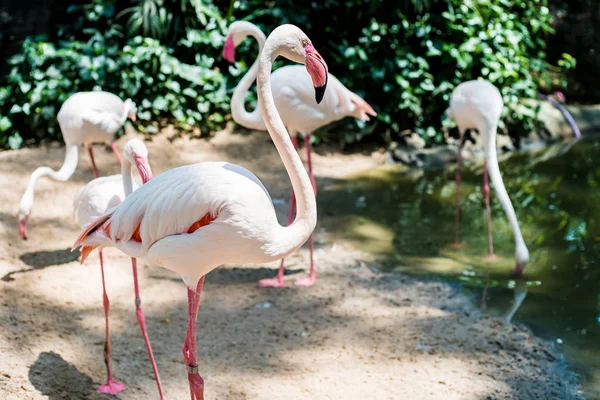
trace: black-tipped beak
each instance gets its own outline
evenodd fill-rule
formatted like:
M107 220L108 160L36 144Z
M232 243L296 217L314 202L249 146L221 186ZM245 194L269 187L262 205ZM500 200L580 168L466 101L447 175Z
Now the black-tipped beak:
M317 87L315 87L315 98L318 105L322 100L324 96L326 89L327 85L325 83L325 85Z

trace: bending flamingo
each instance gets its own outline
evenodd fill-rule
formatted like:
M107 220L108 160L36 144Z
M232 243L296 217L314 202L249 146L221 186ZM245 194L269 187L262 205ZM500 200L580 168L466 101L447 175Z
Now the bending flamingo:
M204 162L172 169L156 177L126 198L120 206L93 222L76 240L74 247L84 245L82 254L88 254L94 247L113 246L132 257L143 257L150 265L161 266L179 273L188 287L188 327L183 349L192 399L203 399L203 380L199 374L196 358L196 318L205 274L224 263L263 263L278 260L292 253L302 246L313 232L317 218L316 201L311 181L287 133L275 105L270 83L270 74L274 60L280 55L305 65L315 88L317 103L322 100L327 82L327 66L308 38L300 29L292 25L282 25L273 31L267 40L260 56L258 80L258 97L265 123L290 178L297 200L298 211L292 224L286 227L279 225L270 196L258 178L245 168L225 162Z
M332 74L328 74L328 90L318 107L312 95L312 85L308 76L302 72L302 66L294 65L277 69L271 76L271 82L275 105L292 139L293 146L297 149L299 132L303 135L306 149L308 173L316 193L316 187L312 170L310 136L313 131L349 115L364 121L369 120L369 115L376 116L375 111L360 97L349 90ZM266 130L259 105L251 112L246 111L244 101L250 87L257 77L259 60L257 58L253 65L237 86L233 94L231 104L232 116L235 122L249 129ZM223 53L224 57L231 62L235 62L235 49L247 36L251 36L257 40L260 54L265 44L265 35L256 25L245 21L236 21L230 25ZM309 275L296 281L296 285L309 286L315 283L316 277L313 258L314 238L311 234L310 241L310 271ZM284 259L282 259L276 278L260 280L260 287L283 287ZM288 219L288 225L292 220L295 209L295 200L292 194Z
M47 176L56 181L67 181L74 173L78 163L78 153L80 145L84 145L87 149L91 161L94 177L99 177L96 167L92 150L92 143L109 142L117 159L121 163L120 155L114 141L114 135L123 125L128 117L134 121L136 120L136 105L129 99L124 101L114 94L100 91L92 92L78 92L69 97L64 103L59 111L57 118L65 142L66 152L64 161L59 171L55 171L48 167L39 167L31 174L24 193L20 201L18 214L19 228L19 236L22 240L27 238L27 223L33 207L35 186L39 178Z
M125 197L129 195L141 185L132 178L132 165L136 164L143 185L152 178L152 172L148 160L148 152L146 146L138 139L129 140L123 150L124 156L124 161L121 168L123 174L97 178L91 181L81 189L74 201L74 213L77 217L80 225L83 229L94 220L122 202ZM107 381L98 388L97 392L115 395L127 387L113 379L110 366L110 355L111 349L108 318L109 302L106 290L104 271L105 258L103 251L99 249L100 262L103 290L103 301L105 317L106 334L104 355L107 372ZM137 273L136 259L132 257L132 266L134 281L136 312L137 319L140 326L151 362L161 399L164 398L161 382L145 325L145 319L141 306ZM88 256L83 253L82 258Z
M503 107L502 97L498 89L487 81L477 80L460 83L453 92L447 112L448 116L456 121L460 133L456 177L455 245L459 245L458 236L458 229L460 210L460 186L461 178L460 174L461 156L464 134L467 129L477 129L482 136L484 145L484 178L483 189L485 198L488 240L488 258L494 258L488 179L488 171L500 202L504 209L514 234L516 250L516 263L514 274L520 277L529 260L529 252L522 236L515 212L502 180L497 158L496 139L496 134Z

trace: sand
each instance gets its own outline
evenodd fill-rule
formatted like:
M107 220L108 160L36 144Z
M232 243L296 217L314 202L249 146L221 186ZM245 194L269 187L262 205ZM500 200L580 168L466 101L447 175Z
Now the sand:
M308 270L308 248L289 258L285 289L259 289L257 280L274 275L277 265L227 265L208 274L198 319L199 366L206 383L206 399L579 399L577 382L551 344L535 337L527 327L508 324L481 313L460 289L441 282L416 280L403 275L381 273L373 267L371 256L351 248L347 243L331 241L317 228L318 283L310 288L295 287L292 282ZM69 248L80 230L72 217L72 201L77 192L91 177L90 163L85 153L73 178L67 183L40 180L29 228L30 240L17 239L16 218L17 205L30 172L42 163L58 169L62 161L65 148L54 145L0 153L0 399L106 399L110 396L94 393L105 377L103 358L104 325L98 257L93 254L83 266ZM173 132L155 137L148 143L154 174L184 164L208 160L229 160L253 170L273 196L281 223L285 222L289 201L290 182L266 133L234 134L224 130L211 140L174 139ZM186 286L170 271L142 267L140 280L142 297L148 328L167 399L189 399L188 386L181 350L187 319ZM129 258L109 248L107 274L113 349L112 362L115 377L129 387L118 399L158 399L155 382L134 313L132 276ZM332 178L342 178L384 162L382 151L344 154L323 146L313 156L317 182ZM95 146L100 174L119 173L113 155L103 146ZM121 149L127 140L121 137L117 144Z

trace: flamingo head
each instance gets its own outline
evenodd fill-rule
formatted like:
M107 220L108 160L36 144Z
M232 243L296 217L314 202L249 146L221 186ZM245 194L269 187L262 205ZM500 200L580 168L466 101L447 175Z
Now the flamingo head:
M566 98L565 96L562 92L558 91L557 91L553 93L554 97L558 99L561 103L565 103L566 102Z
M315 91L315 98L317 103L321 102L324 96L328 81L328 67L324 60L314 47L307 35L299 28L290 24L286 24L278 27L272 32L269 38L276 37L278 41L277 45L279 54L288 59L301 64L304 64L312 80Z
M137 118L136 116L137 110L136 104L130 99L126 99L124 103L125 113L127 114L128 118L135 122Z
M143 184L149 181L153 176L148 157L148 151L146 147L142 141L138 139L132 139L127 142L124 148L124 155L127 160L133 165L135 165L138 170Z
M230 34L226 39L222 54L225 59L229 62L231 63L235 63L235 49L236 45L234 43L234 35Z
M27 227L29 216L30 215L19 212L18 219L18 232L19 238L23 240L27 240L28 235L27 232Z
M222 54L227 61L231 63L235 63L235 48L248 36L253 36L258 40L259 44L264 42L266 38L261 30L253 24L247 21L235 21L229 25L227 35Z
M522 277L525 269L529 261L529 253L527 248L524 243L517 244L516 253L516 263L513 275L516 277Z

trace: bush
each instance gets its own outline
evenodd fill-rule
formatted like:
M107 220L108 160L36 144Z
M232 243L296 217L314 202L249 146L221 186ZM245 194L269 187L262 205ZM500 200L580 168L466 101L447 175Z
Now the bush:
M57 42L47 41L45 37L28 38L22 44L21 51L9 59L10 72L5 78L0 89L0 147L19 148L24 140L29 141L60 138L56 115L63 102L76 91L105 90L116 94L123 98L132 98L138 106L138 130L153 133L157 128L150 122L165 119L184 129L198 128L202 131L210 131L220 128L224 122L223 113L229 109L229 98L226 91L226 80L215 65L215 60L224 42L224 22L213 8L208 9L210 16L204 15L202 29L188 28L172 47L166 47L157 39L139 36L127 37L122 26L114 23L114 1L95 1L83 7L70 6L68 11L73 13L75 21L71 26L61 28Z
M565 54L559 66L552 66L545 61L545 41L553 32L547 0L417 0L400 2L396 0L357 0L312 2L310 8L300 8L294 0L282 0L275 3L263 0L238 1L237 17L250 13L246 19L259 22L267 32L280 23L292 23L302 27L328 62L330 69L346 86L366 99L379 114L377 123L364 126L355 120L353 129L345 129L341 140L349 143L369 133L376 132L393 141L404 130L415 131L430 144L444 141L441 128L451 92L462 81L484 77L500 88L506 104L504 121L506 130L516 136L538 129L536 110L521 100L536 97L539 89L549 90L565 86L561 76L562 69L571 67L575 61Z
M55 117L65 98L77 91L103 89L125 98L130 96L138 105L140 118L137 129L152 133L157 129L152 121L172 121L183 129L198 128L203 132L220 128L229 109L229 93L240 77L220 72L227 65L220 55L224 41L225 13L257 22L267 33L281 23L294 23L307 32L327 61L331 71L349 88L366 99L379 113L378 119L367 124L348 119L317 132L316 138L337 138L344 143L353 142L375 132L376 139L395 140L405 131L415 131L430 144L443 142L442 128L450 94L461 81L484 77L500 88L506 104L503 129L516 137L539 128L536 109L521 100L536 97L538 90L549 91L565 86L561 72L574 66L574 59L562 54L555 67L546 61L546 40L553 32L546 0L325 0L302 7L295 1L239 0L215 0L215 5L204 0L94 0L89 4L68 6L70 22L48 36L29 38L23 42L19 52L9 59L9 70L0 83L0 146L18 148L23 141L60 138ZM245 71L246 64L241 63L239 68L229 68L235 75Z

